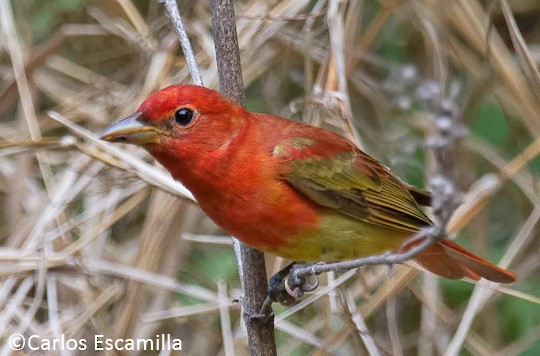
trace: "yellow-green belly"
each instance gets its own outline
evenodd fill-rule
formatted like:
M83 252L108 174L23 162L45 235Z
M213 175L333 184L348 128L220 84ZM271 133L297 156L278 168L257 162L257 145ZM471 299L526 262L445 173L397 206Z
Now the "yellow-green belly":
M298 236L291 237L286 246L281 246L277 251L270 251L282 257L300 261L335 261L351 259L397 250L405 239L411 236L411 232L399 231L374 224L353 219L341 214L331 214L322 218L317 229L306 231Z

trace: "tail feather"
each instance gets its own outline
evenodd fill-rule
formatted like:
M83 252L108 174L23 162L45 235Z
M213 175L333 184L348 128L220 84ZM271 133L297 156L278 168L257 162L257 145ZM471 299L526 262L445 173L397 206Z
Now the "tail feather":
M494 282L503 283L511 283L517 280L516 275L512 272L501 268L475 255L450 240L445 240L431 246L415 258L418 263L428 270L443 277L451 279L460 279L466 277L470 278L478 281L481 277Z

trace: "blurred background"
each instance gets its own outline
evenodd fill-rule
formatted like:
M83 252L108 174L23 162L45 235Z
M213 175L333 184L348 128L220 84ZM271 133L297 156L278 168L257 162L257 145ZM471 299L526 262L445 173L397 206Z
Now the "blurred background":
M520 280L511 286L443 280L411 265L368 267L358 272L321 275L321 288L294 307L275 306L278 353L284 355L367 355L370 344L386 355L472 354L477 355L540 355L540 248L538 239L540 150L540 2L531 0L485 1L473 0L235 0L236 15L248 109L276 114L332 129L348 137L411 184L425 188L433 165L425 140L434 130L433 119L443 108L455 118L454 126L463 136L455 153L455 179L464 199L450 226L458 242L481 256L516 272ZM183 354L226 355L247 353L245 329L240 312L241 289L230 239L211 222L161 167L139 148L101 144L96 138L107 125L134 112L149 93L172 83L192 82L173 27L160 2L139 0L0 0L0 352L9 352L8 337L13 334L92 339L97 333L109 338L153 338L162 332L183 340ZM217 88L217 73L208 1L183 1L178 2L206 86ZM280 270L287 261L267 255L268 275Z

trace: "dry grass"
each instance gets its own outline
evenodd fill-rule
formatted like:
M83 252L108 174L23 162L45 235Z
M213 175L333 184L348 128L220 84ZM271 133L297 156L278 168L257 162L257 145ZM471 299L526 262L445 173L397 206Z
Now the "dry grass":
M472 250L515 271L521 279L512 286L442 280L407 266L365 268L359 273L327 274L319 290L291 308L275 307L279 354L457 354L462 349L472 354L509 355L540 352L539 260L536 224L540 218L538 163L540 124L540 76L538 72L540 31L539 6L533 2L480 2L476 0L361 1L249 0L235 3L248 107L302 120L341 131L412 183L421 184L431 163L423 159L423 137L433 130L428 103L443 97L460 115L462 124L471 129L457 153L456 183L464 190L464 203L456 212L450 226ZM62 8L56 0L49 10L39 1L20 2L0 0L0 241L0 353L7 352L9 334L39 334L42 338L67 337L92 339L96 333L112 338L150 338L165 332L182 339L185 354L246 354L246 339L237 301L241 293L229 242L192 202L192 196L141 150L98 142L98 133L109 123L130 114L149 93L171 83L190 82L190 73L181 54L174 31L158 2L80 0L78 8ZM182 11L205 85L218 87L208 5L205 1L182 1ZM268 273L280 270L283 260L269 256ZM53 14L53 24L37 26L47 10ZM503 119L481 118L486 105ZM501 141L499 130L507 129L506 141Z

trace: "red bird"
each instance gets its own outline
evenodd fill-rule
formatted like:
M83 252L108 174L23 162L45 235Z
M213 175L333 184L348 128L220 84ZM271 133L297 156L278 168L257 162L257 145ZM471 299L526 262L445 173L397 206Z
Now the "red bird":
M173 85L151 94L133 115L107 128L100 137L107 141L132 143L144 148L194 194L200 206L214 222L245 243L263 251L298 261L338 261L397 250L412 235L432 223L419 207L408 188L385 167L343 137L323 129L266 114L252 113L225 98L214 90L194 85ZM481 277L495 282L510 283L516 280L515 274L486 261L448 240L442 240L416 256L415 260L428 270L443 277L455 279L467 277L477 280Z

